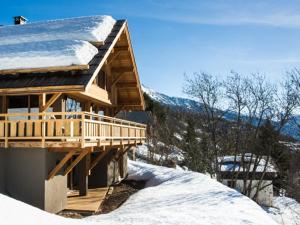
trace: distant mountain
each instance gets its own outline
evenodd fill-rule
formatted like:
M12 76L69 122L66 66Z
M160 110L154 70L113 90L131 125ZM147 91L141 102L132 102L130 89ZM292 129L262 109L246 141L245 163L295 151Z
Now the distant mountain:
M152 99L162 104L173 107L181 107L184 109L195 111L198 111L200 108L201 110L201 104L191 99L178 97L172 97L155 91L143 85L142 84L142 88L145 93Z
M152 99L162 104L166 105L170 107L178 107L184 110L198 111L202 109L201 104L191 99L179 97L172 97L165 94L160 93L143 85L142 84L142 88L145 93ZM295 115L293 120L289 122L284 126L282 130L282 134L293 137L294 138L298 140L300 140L300 131L295 122L296 121L299 125L300 123L300 115ZM234 119L235 115L235 113L231 112L229 112L224 115L224 119L228 120L229 121ZM254 121L255 124L258 121ZM246 115L245 118L243 119L246 119ZM276 126L276 121L275 124Z

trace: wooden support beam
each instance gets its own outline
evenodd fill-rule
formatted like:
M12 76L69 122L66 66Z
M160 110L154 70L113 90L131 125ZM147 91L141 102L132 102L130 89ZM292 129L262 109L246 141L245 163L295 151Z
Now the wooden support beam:
M126 72L122 72L120 73L119 73L113 81L112 80L111 86L113 86L122 78L125 73Z
M134 67L130 66L124 66L120 67L112 67L111 71L113 72L111 73L117 73L130 72L134 72Z
M119 51L120 52L113 53L113 54L107 61L108 66L110 63L111 63L120 56L121 52Z
M126 46L116 46L113 48L117 51L129 51L129 46L128 45Z
M39 112L43 112L43 109L46 103L46 94L44 93L40 95L39 96Z
M51 98L50 98L48 102L47 101L43 107L42 105L42 112L48 111L46 110L60 97L62 93L56 93L54 94L53 94Z
M87 70L89 69L89 65L74 65L72 66L60 66L54 67L38 68L20 69L1 70L0 71L0 75L16 74L29 73L45 73L49 72L66 71L83 70Z
M115 158L117 162L118 160L119 162L119 159L133 146L131 145L128 146L124 148L119 152L118 153Z
M67 162L75 153L75 151L69 151L68 154L65 155L65 156L55 167L49 174L47 178L48 180L55 176L60 170Z
M97 157L93 160L88 169L86 172L88 174L90 170L92 170L102 159L106 156L110 149L108 148L106 149L102 152L99 153Z
M125 82L127 83L123 82L125 83L121 82L123 83L117 83L116 86L118 89L125 89L134 88L138 88L138 84L135 82Z
M90 151L89 149L84 149L77 157L66 169L64 173L64 176L70 173L75 166L80 162L80 160L84 158Z

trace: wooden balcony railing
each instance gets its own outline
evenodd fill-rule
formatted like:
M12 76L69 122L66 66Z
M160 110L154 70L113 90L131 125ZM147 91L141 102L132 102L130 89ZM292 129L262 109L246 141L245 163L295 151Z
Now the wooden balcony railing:
M101 146L106 145L134 144L142 143L146 137L146 125L129 121L119 119L86 112L48 112L44 113L16 113L0 114L0 147L79 147Z

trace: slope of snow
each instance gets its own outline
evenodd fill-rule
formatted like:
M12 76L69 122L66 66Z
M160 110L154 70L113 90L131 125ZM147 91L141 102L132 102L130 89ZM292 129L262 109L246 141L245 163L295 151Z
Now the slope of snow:
M76 220L71 219L67 219L59 216L48 213L37 208L31 206L24 203L8 197L4 195L0 194L0 224L3 225L76 225L83 224Z
M147 180L146 188L138 192L132 196L118 209L108 214L91 216L81 220L67 219L62 217L47 213L31 206L0 194L0 224L7 225L13 225L17 224L28 225L92 225L137 224L141 225L174 224L202 224L206 225L213 224L220 224L224 225L231 224L249 224L274 225L276 224L269 215L251 200L237 192L219 183L205 175L197 173L155 166L139 162L129 162L129 179L142 180Z
M4 26L0 27L0 45L5 45L21 43L30 42L49 41L62 39L67 40L74 40L97 41L104 41L111 31L116 21L110 16L89 16L87 17L82 17L65 19L44 21L40 22L30 23L22 25L18 25Z
M109 214L89 217L86 221L97 222L104 224L156 224L166 224L170 225L175 224L180 224L184 225L191 224L202 224L206 225L213 224L219 225L236 224L254 224L271 225L276 224L263 209L250 199L231 189L221 184L205 175L193 172L189 172L150 165L139 162L130 162L129 170L130 174L129 179L141 180L147 180L146 188L133 195L122 207Z
M10 45L0 45L0 70L10 69L31 68L38 68L56 66L60 66L81 65L88 64L89 62L98 52L97 48L85 41L67 40L55 40L53 41L46 41L27 43L22 43Z
M144 145L138 145L137 148L136 153L137 157L138 157L144 160L151 160L158 161L156 162L167 160L165 159L173 160L178 163L178 162L182 162L184 159L183 150L182 150L175 146L170 146L170 151L167 158L165 155L163 155L156 153L152 153L152 155L150 155L149 146L146 144L142 144ZM164 143L160 142L159 141L158 145L164 145Z
M293 199L286 197L275 197L273 201L274 203L274 207L272 208L266 208L266 211L270 214L272 218L280 224L285 225L299 225L300 223L300 203L299 203Z
M201 108L200 104L195 101L191 99L176 97L171 97L167 95L157 92L143 85L142 86L143 92L144 92L152 99L163 104L170 106L175 106L184 107L184 109L192 110L196 111L200 109Z

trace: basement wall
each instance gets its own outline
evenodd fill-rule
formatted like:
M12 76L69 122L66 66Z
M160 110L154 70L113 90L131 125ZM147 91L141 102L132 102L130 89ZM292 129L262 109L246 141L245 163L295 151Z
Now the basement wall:
M116 152L115 150L111 150L94 168L91 173L88 179L89 188L93 188L106 187L111 185L116 182L120 181L121 177L119 169L119 164L120 163L113 159ZM124 178L127 174L127 158L128 160L127 154L124 154L124 157L122 157L122 162L119 162L122 163L123 164ZM97 156L92 156L92 160Z
M55 153L49 152L45 149L40 148L10 148L4 150L2 154L0 148L0 162L5 161L4 169L3 170L5 179L1 178L1 171L0 174L0 191L4 189L4 194L21 201L52 213L57 213L65 208L67 200L67 177L60 174L55 176L50 180L46 180L49 173L64 155L61 153ZM1 185L1 179L4 180L4 185ZM0 168L1 170L1 163Z
M32 205L41 209L45 208L44 207L44 183L45 165L44 167L45 159L45 150L41 149L23 149L11 148L6 150L5 161L5 191L8 196Z
M45 171L44 177L45 197L44 208L47 212L56 213L62 210L66 207L67 203L67 176L63 176L63 170L62 170L55 176L51 179L47 180L48 175L54 167L56 165L60 162L60 161L65 155L65 153L58 153L50 152L46 151L45 154L46 154Z

